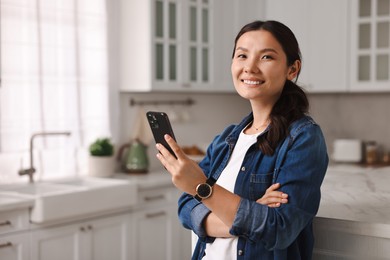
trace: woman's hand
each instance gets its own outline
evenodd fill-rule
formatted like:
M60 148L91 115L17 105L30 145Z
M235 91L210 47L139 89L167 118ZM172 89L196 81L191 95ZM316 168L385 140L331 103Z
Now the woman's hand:
M266 190L266 192L263 197L262 197L256 201L256 202L269 207L275 208L280 206L282 204L288 203L288 194L282 192L277 190L278 189L279 189L281 184L277 183L272 185Z
M175 186L181 190L191 195L196 195L196 187L198 184L206 182L206 177L201 169L196 162L188 158L182 150L175 141L175 140L168 135L163 136L175 154L177 159L161 144L156 144L156 147L160 153L156 156L162 164L172 176L172 181Z

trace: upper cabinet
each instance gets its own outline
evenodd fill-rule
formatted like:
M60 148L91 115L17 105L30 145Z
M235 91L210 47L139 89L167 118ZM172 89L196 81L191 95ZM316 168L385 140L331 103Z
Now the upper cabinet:
M290 1L278 0L269 0L266 6L266 18L269 20L277 20L282 22L288 26L294 33L300 45L301 51L303 57L301 74L297 83L309 92L339 92L347 90L348 82L348 51L349 23L348 16L349 0L323 0L314 2L309 0L294 0Z
M119 9L120 69L120 91L201 91L224 92L234 91L231 78L230 67L235 35L246 20L261 19L263 1L252 0L241 3L234 0L151 0L135 1L121 0Z
M351 64L350 68L351 78L351 90L356 91L390 91L390 4L390 0L354 0L352 4L351 13Z
M150 0L136 1L120 0L120 16L119 20L120 30L119 34L120 42L120 89L124 91L148 91L157 90L170 91L177 90L207 89L212 81L211 64L213 56L213 48L212 35L210 23L213 13L212 0Z

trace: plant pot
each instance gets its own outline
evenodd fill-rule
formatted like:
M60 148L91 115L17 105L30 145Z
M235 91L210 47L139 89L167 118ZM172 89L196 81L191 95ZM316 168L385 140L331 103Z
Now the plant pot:
M115 164L116 164L114 156L90 156L89 159L89 173L88 171L89 176L98 177L109 177L113 175L115 171Z

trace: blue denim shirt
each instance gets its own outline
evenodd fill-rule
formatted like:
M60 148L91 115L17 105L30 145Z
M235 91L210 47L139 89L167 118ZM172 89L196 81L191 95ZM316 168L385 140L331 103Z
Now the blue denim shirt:
M312 229L312 221L318 210L320 201L320 189L328 164L328 157L325 141L320 127L307 115L292 124L289 129L289 135L280 144L272 156L264 155L255 143L248 149L235 184L234 193L241 197L240 202L230 233L239 237L237 248L237 259L286 260L311 259L313 250L314 240ZM215 138L208 148L205 158L199 163L207 177L218 178L227 164L242 129L254 119L251 113L240 124L227 127L222 133ZM179 200L179 217L184 227L192 230L199 238L192 259L202 259L207 242L212 243L215 238L207 236L202 223L210 211L204 204L200 203L187 194L183 194ZM255 202L262 197L269 186L274 183L281 183L280 190L288 194L288 202L275 209Z

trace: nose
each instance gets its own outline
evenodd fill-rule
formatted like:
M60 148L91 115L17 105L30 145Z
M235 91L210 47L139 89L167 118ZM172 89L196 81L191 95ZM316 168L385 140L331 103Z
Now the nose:
M247 73L258 73L260 70L257 63L256 59L247 59L247 60L244 66L244 72Z

